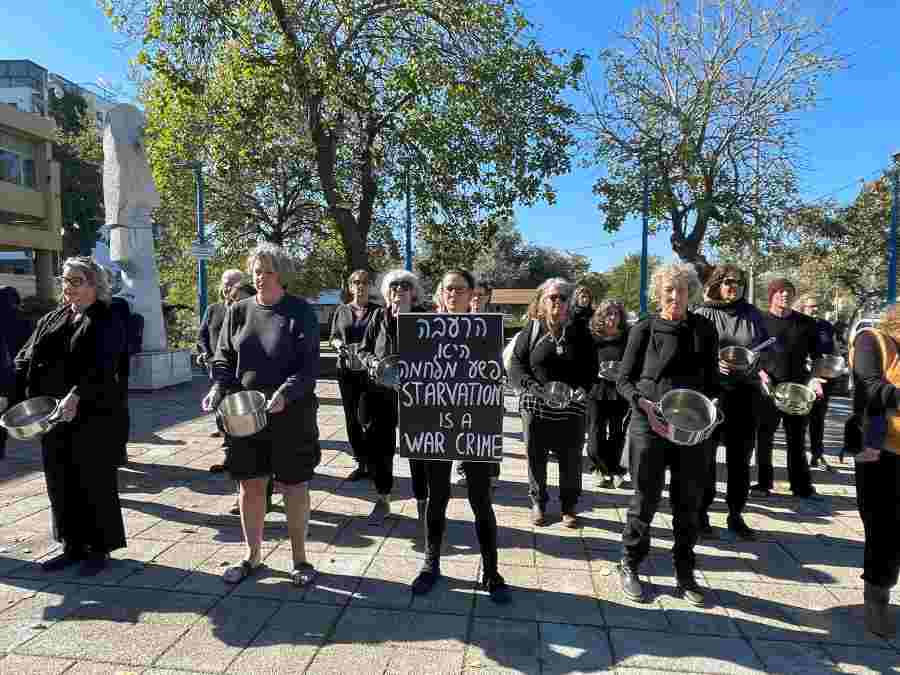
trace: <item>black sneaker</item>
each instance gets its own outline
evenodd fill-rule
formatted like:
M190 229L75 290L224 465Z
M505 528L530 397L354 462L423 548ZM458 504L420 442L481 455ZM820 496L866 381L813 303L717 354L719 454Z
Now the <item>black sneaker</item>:
M41 567L44 572L50 572L59 571L83 561L85 557L85 552L78 550L71 550L67 549L58 555L41 563Z
M369 477L370 475L366 467L362 465L359 465L348 475L347 480L351 482L355 482Z
M105 553L90 553L82 563L79 572L79 576L86 577L95 576L107 567L108 555Z
M682 596L686 601L695 606L702 606L705 602L705 597L703 589L697 583L692 572L686 572L677 576L677 584Z
M747 541L755 541L757 538L755 531L748 526L743 518L740 514L728 515L727 524L728 530L732 532L740 539Z
M620 587L624 595L628 598L636 602L644 602L644 590L643 585L639 578L637 571L628 566L625 562L621 562L618 567Z
M438 568L425 566L411 584L411 588L413 595L423 595L430 592L441 575Z
M751 486L750 491L751 496L762 498L768 498L771 494L771 490L759 484L754 484L756 485Z
M497 604L509 604L512 599L511 592L500 573L496 573L488 578L486 577L482 582L482 586L489 594L491 601Z
M716 539L718 538L715 531L711 525L708 515L700 515L699 531L698 532L700 536L705 539Z

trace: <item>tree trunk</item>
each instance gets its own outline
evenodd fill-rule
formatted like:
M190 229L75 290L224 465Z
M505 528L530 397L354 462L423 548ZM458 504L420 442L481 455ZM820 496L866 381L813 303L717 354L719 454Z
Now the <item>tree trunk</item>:
M696 266L709 266L708 261L700 251L704 234L706 229L705 219L701 224L699 217L690 236L685 236L684 231L686 216L680 213L678 217L673 217L672 232L670 239L671 245L673 250L683 262L690 263Z
M367 242L369 227L369 223L357 222L349 210L342 208L331 209L332 215L338 226L345 253L345 263L349 272L359 269L369 270L368 259L368 249Z

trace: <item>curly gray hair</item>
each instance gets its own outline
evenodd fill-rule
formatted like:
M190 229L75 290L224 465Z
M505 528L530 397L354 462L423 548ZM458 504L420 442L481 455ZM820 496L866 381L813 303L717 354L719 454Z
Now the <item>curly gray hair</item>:
M81 272L85 277L88 284L96 289L97 299L109 305L112 295L109 275L106 269L101 265L91 256L75 256L65 260L63 264L63 275L66 269L75 269ZM59 302L64 303L64 296L60 288Z
M413 273L404 269L396 269L387 271L383 274L379 282L379 290L386 303L388 302L390 285L395 282L406 281L412 285L411 300L413 304L418 303L424 298L424 290L418 277Z
M264 242L257 245L251 252L247 260L247 273L252 279L254 274L253 267L257 260L266 262L270 265L273 272L278 275L279 282L286 287L294 269L293 262L283 248L274 244L268 242Z
M666 283L670 282L674 285L688 288L689 302L696 302L701 294L702 286L695 267L688 263L672 263L663 265L654 269L649 286L649 297L659 304L661 291Z
M574 301L574 293L575 285L564 278L558 277L545 280L536 290L527 312L529 318L544 320L546 319L544 311L541 304L545 293L553 287L558 287L561 293L567 296L566 305L568 312L568 317L571 318L571 312Z

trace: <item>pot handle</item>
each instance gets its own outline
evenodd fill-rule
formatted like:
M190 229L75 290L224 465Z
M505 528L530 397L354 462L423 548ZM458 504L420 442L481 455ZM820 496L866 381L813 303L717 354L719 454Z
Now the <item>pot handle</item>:
M66 422L61 416L61 412L60 407L62 401L58 402L56 407L49 417L47 419L48 431L56 426L61 423Z

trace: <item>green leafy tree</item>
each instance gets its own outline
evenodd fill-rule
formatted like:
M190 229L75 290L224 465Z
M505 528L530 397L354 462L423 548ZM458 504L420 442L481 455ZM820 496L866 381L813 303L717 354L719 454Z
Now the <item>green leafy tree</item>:
M100 229L104 222L104 209L101 166L103 159L101 138L97 129L87 111L87 102L78 94L66 92L60 97L51 92L49 102L49 110L57 125L57 136L53 146L53 156L60 166L61 209L63 229L63 257L90 254L97 241Z
M379 200L390 201L402 198L407 174L411 176L417 224L422 232L460 231L478 242L480 226L499 214L509 214L515 204L555 199L550 179L569 170L574 112L561 93L577 83L583 57L548 52L526 36L531 26L514 2L507 0L451 0L439 3L416 0L337 0L327 3L311 0L107 0L103 3L114 24L143 42L139 61L182 91L199 93L211 85L224 49L237 49L247 61L263 69L294 101L293 127L310 141L320 201L328 221L343 243L347 268L368 267L369 241Z
M609 281L604 274L597 272L589 272L577 278L577 284L586 287L590 290L595 306L597 304L607 296L609 289Z
M637 254L630 254L625 256L623 262L609 270L604 275L608 284L606 298L621 301L624 305L626 310L636 312L640 311L640 278L641 256ZM648 259L648 279L652 276L653 270L662 263L662 259L651 255ZM655 304L655 299L651 297L647 299L651 307Z
M796 0L716 0L695 5L674 0L661 0L658 7L638 9L633 25L620 36L623 47L601 51L602 86L587 85L590 111L582 119L594 142L594 159L607 170L594 186L607 231L618 231L627 217L641 213L643 175L649 175L652 229L670 228L672 249L683 261L704 263L703 242L760 251L780 239L777 225L785 211L797 206L797 171L803 155L796 133L803 114L815 108L821 99L821 81L845 65L831 47L826 25L804 18Z

